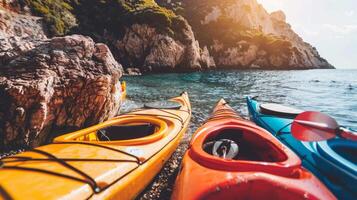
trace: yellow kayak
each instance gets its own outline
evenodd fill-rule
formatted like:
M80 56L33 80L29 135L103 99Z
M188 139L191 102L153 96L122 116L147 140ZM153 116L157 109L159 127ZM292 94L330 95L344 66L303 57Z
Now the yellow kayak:
M124 81L122 81L121 86L122 93L121 95L121 99L122 103L126 98L127 94L126 86L126 82Z
M122 199L133 199L149 184L175 150L188 127L191 115L191 108L187 93L183 93L182 95L160 104L151 104L142 109L139 109L91 127L55 138L54 143L33 149L1 160L0 166L0 199Z

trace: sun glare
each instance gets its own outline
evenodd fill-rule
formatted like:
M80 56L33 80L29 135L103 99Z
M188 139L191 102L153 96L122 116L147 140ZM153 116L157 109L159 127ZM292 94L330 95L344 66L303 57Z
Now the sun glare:
M267 11L270 12L278 10L281 10L283 8L284 0L257 0L257 2L262 4Z

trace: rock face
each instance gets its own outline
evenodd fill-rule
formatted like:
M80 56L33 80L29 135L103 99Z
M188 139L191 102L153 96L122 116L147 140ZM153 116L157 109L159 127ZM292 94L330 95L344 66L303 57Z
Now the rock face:
M45 32L43 28L43 23L42 18L25 15L18 14L4 9L4 7L0 7L0 66L5 64L9 62L14 58L19 55L35 47L37 43L47 39Z
M253 68L276 69L296 69L319 68L334 68L328 62L319 55L316 49L309 44L305 42L294 32L286 21L286 15L281 11L277 11L269 14L256 0L222 0L218 1L214 0L183 0L167 1L161 0L161 4L173 8L179 4L184 6L184 14L186 18L192 26L195 34L201 46L207 46L210 54L214 59L217 66L225 68Z
M117 112L121 103L121 86L119 80L122 74L123 69L114 59L107 45L93 42L92 38L76 35L47 39L43 18L31 16L28 8L15 0L0 1L0 149L23 146L36 146L43 143L61 130L82 128L97 123L114 116Z
M125 28L125 35L120 39L113 41L114 45L113 51L117 56L118 59L128 67L136 67L140 69L140 71L147 72L166 72L189 71L194 71L212 68L215 64L207 51L200 50L198 42L196 41L190 26L186 22L184 27L181 31L176 33L177 37L172 37L167 34L158 32L156 28L143 24L135 24L130 27Z
M159 6L154 0L124 1L99 3L95 0L90 0L73 7L78 11L78 21L80 25L78 29L80 33L88 34L97 40L107 44L111 49L116 59L130 72L134 67L142 72L171 72L194 71L202 70L215 67L215 65L210 56L208 51L203 50L196 39L191 27L185 19L169 10ZM93 12L100 13L92 19L88 14L92 14ZM113 7L117 7L114 11Z
M23 15L15 13L5 9L5 8L0 6L0 38L13 37L13 36L25 38L38 39L46 39L45 30L44 32L42 18L27 15Z
M19 52L17 48L24 41L11 38L2 41L3 45L7 42L9 49L2 49L0 71L0 127L1 147L8 147L12 145L23 145L36 146L42 143L59 129L71 127L76 128L95 124L114 116L120 107L121 87L119 79L122 73L122 67L116 62L107 46L99 43L94 43L91 38L77 35L58 37L47 40L40 40L35 43L27 41L28 45Z
M106 43L112 51L114 56L123 66L127 73L164 72L172 72L193 71L218 68L235 68L292 69L328 68L334 68L326 60L319 55L316 49L304 41L294 32L286 21L286 15L281 11L269 13L255 0L142 0L108 1L86 0L68 0L64 2L59 0L48 1L44 0L30 1L4 0L6 6L13 10L30 11L37 15L42 16L50 32L58 34L73 32L90 36L97 42Z
M10 11L12 11L18 13L23 13L21 14L29 13L29 8L25 6L25 4L23 0L0 0L0 8Z

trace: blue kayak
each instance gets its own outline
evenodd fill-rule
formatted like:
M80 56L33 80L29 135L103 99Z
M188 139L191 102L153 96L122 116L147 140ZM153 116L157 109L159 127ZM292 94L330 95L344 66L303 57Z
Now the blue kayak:
M250 119L260 126L263 127L289 147L301 158L303 166L311 171L340 199L357 199L357 142L352 141L339 138L318 142L303 142L294 138L291 133L291 124L298 113L294 113L295 109L290 109L286 107L286 113L284 113L284 106L268 105L264 107L264 104L260 104L255 100L247 96L247 103ZM270 107L273 109L268 109Z

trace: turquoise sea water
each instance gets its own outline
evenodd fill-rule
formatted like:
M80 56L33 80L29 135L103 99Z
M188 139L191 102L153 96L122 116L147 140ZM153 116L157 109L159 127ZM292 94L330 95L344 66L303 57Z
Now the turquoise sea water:
M192 117L193 128L198 126L207 118L216 102L221 98L225 98L230 104L233 107L243 115L247 117L247 110L244 95L259 96L258 100L262 102L272 102L290 105L307 110L314 110L326 113L334 117L342 125L357 129L357 70L307 70L303 71L218 71L175 74L158 74L139 76L127 76L122 79L127 81L128 93L128 98L133 101L142 103L176 96L186 90L189 94L193 110L193 119Z

